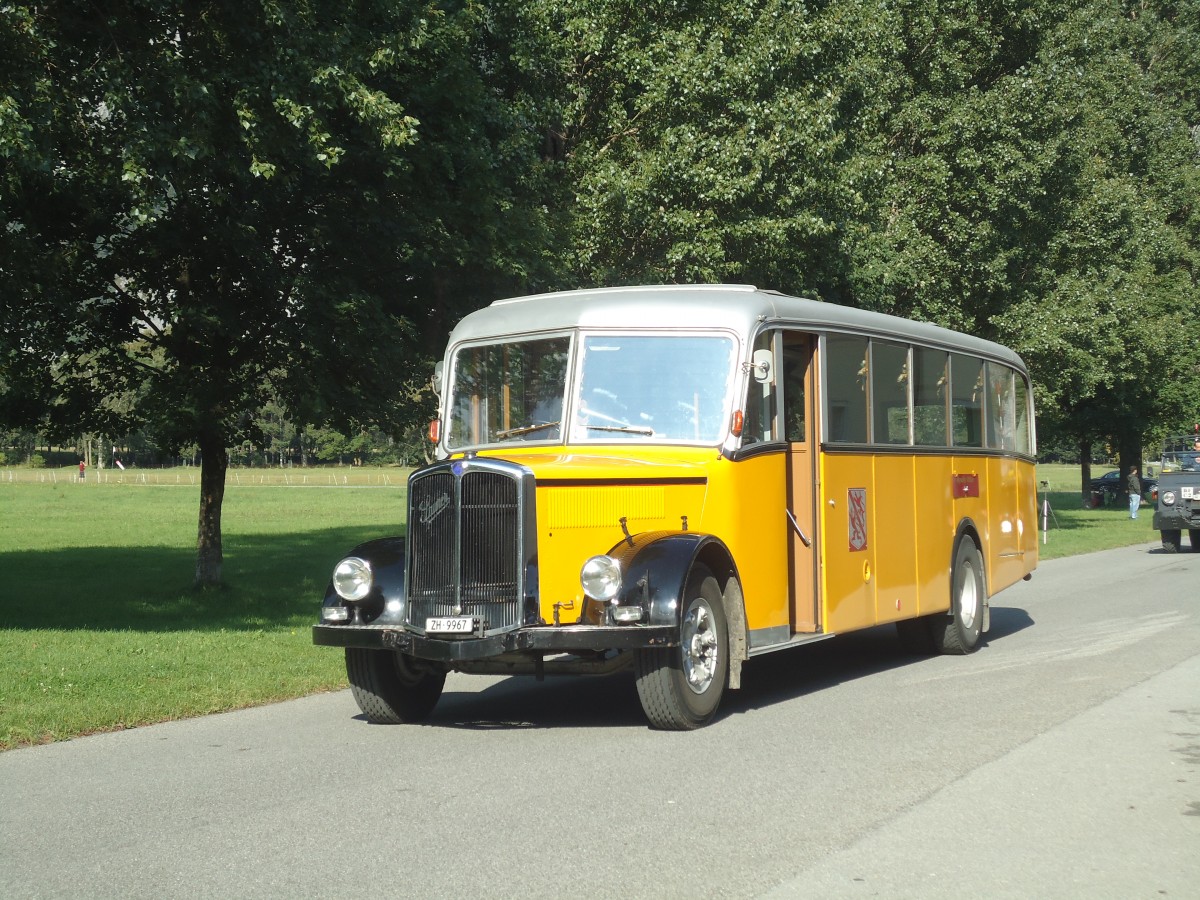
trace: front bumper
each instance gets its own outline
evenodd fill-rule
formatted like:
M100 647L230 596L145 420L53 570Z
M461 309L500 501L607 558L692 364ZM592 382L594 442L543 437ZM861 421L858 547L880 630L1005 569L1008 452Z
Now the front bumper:
M1153 517L1152 526L1155 530L1191 530L1200 529L1200 506L1194 506L1189 508L1181 508L1177 507L1164 510L1156 510Z
M314 625L313 640L315 645L395 650L420 659L443 662L483 660L509 653L532 652L566 653L570 652L642 649L678 645L678 629L667 626L649 626L635 625L619 627L585 626L543 626L524 628L483 638L435 639L412 633L392 625Z

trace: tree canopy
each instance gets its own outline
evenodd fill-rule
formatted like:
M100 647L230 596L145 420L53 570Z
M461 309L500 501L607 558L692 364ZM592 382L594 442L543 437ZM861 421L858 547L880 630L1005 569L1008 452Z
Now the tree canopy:
M0 227L5 244L0 276L4 305L3 417L43 420L49 428L148 426L164 443L198 443L203 465L197 582L220 579L220 511L228 446L257 436L257 409L278 397L300 422L383 422L401 431L448 321L497 285L518 283L533 266L539 217L516 201L528 151L511 140L506 111L482 76L476 9L445 10L425 3L307 3L127 1L96 7L88 2L4 8L0 151L5 159Z
M1044 432L1086 445L1108 441L1131 463L1145 438L1196 419L1200 358L1195 342L1200 244L1200 6L1189 0L652 0L637 6L611 0L328 2L117 0L111 3L9 4L0 9L0 422L56 430L145 428L165 445L199 444L204 466L197 581L220 579L220 501L227 447L259 438L268 404L299 426L376 427L399 435L422 415L427 368L458 315L505 294L557 287L644 282L739 281L936 322L1013 345L1032 365Z

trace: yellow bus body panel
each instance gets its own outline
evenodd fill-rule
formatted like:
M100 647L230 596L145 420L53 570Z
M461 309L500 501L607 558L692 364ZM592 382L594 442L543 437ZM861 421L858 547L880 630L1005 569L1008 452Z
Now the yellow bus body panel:
M873 457L867 454L822 454L821 464L822 498L822 620L823 630L830 632L849 631L875 624L874 556L877 522L870 505L874 494ZM865 492L866 507L865 536L851 547L851 497L859 491Z
M789 528L786 508L786 453L771 453L736 462L723 458L713 459L709 487L709 497L701 530L721 538L730 550L741 581L748 631L791 625L788 554Z
M957 456L926 454L848 452L822 454L822 596L823 630L837 633L950 609L952 557L960 524L973 526L981 542L989 596L1030 574L1037 565L1035 476L1033 463L1009 457ZM852 523L856 492L865 499L857 527ZM957 477L973 487L956 494Z
M950 609L952 555L960 523L970 522L982 542L989 596L1023 578L1037 565L1036 484L1033 463L1012 458L899 453L823 452L820 458L820 631L827 633L845 632ZM786 453L770 453L733 463L714 448L636 447L599 445L584 452L564 452L561 448L485 454L528 466L537 478L538 555L542 619L547 622L575 623L583 607L579 570L589 557L609 552L624 539L621 517L632 534L660 531L689 531L714 535L728 547L741 582L748 631L790 625L788 530L786 511ZM862 539L852 538L851 513L855 493L864 501L858 519ZM977 486L977 496L956 494L956 475Z
M635 447L625 446L587 448L587 452L536 451L480 454L522 464L533 471L537 480L536 508L541 617L546 622L572 623L578 619L584 600L579 577L582 564L592 556L607 553L624 539L621 517L631 534L657 531L680 532L686 530L717 536L728 548L740 575L749 629L788 624L788 571L786 537L784 453L771 454L736 463L722 456L716 448Z

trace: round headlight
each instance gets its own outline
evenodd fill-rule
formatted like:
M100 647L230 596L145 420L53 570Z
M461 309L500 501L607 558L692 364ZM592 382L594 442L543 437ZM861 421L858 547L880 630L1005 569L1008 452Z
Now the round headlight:
M583 590L587 596L597 600L608 601L616 596L621 586L621 568L618 561L608 556L594 556L586 561L582 568L580 577Z
M373 581L371 567L366 561L356 557L349 557L339 562L334 571L332 581L336 593L346 601L358 601L364 599L370 592Z
M1166 505L1174 505L1176 498L1175 492L1168 490L1161 493L1161 502Z

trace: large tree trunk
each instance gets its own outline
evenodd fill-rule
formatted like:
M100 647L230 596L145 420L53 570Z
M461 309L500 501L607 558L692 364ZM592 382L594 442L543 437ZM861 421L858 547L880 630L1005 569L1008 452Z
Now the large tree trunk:
M201 490L197 547L197 560L194 585L198 587L218 586L222 581L222 542L221 519L225 482L229 459L224 440L219 434L207 433L201 436L199 443L201 454Z

